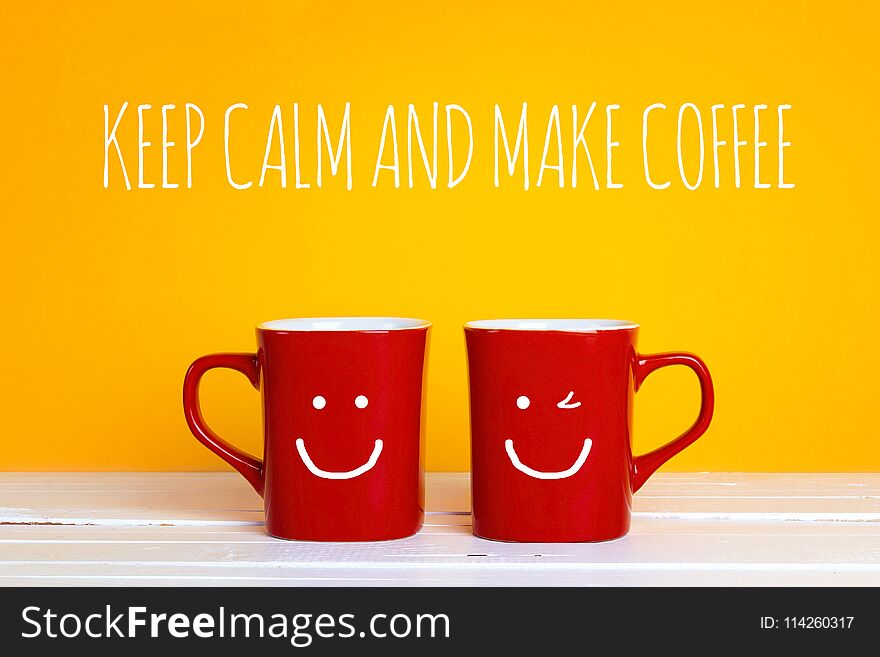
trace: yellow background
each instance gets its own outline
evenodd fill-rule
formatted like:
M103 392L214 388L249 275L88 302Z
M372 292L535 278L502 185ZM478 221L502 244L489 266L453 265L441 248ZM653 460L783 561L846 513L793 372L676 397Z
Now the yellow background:
M467 391L462 323L471 318L525 316L614 317L640 322L642 351L691 350L706 358L716 382L718 412L708 434L668 466L680 470L877 470L880 466L877 420L878 311L877 16L869 3L838 2L506 3L84 3L33 2L2 6L0 48L4 69L0 123L3 235L0 246L0 278L3 282L2 470L217 469L226 467L188 434L181 411L180 388L186 365L204 352L253 350L256 322L290 316L384 314L430 318L435 324L429 374L429 469L464 470L468 465ZM604 184L604 104L616 102L614 172L623 189L593 191L582 155L578 190L556 188L552 170L541 189L522 190L519 177L492 186L492 105L499 103L512 130L522 101L528 101L533 184L550 106L560 104L564 145L571 139L570 104L585 108L599 102L587 133L600 180ZM687 192L676 177L675 111L685 101L699 105L710 140L709 105L743 103L744 137L752 142L750 105L765 102L763 178L776 183L775 105L791 103L786 119L786 177L796 189L752 189L752 149L743 149L743 189L733 189L730 146L721 149L721 190L713 189L710 150L702 188ZM205 137L193 156L194 189L126 191L114 158L109 189L102 188L103 103L115 113L125 100L131 104L118 133L132 181L137 179L136 104L152 103L146 124L146 179L160 183L160 105L173 102L170 177L185 183L183 104L196 102L206 114ZM429 138L431 102L464 105L474 120L475 152L470 174L458 188L430 190L417 162L415 190L406 189L406 104L413 102ZM233 160L237 177L257 180L273 104L282 104L291 166L292 105L299 102L303 176L311 190L280 188L278 173L269 171L264 189L234 190L224 180L223 110L236 101L251 106L234 117ZM696 414L698 389L690 372L665 370L651 377L637 397L636 450L645 451L678 434ZM259 397L239 374L223 372L209 375L202 390L206 416L219 433L255 453L260 451ZM323 103L335 139L344 102L352 102L353 191L337 176L314 190L316 103ZM385 106L397 106L403 185L397 191L384 171L377 190L370 187ZM652 102L665 102L650 143L656 179L674 181L665 192L647 188L641 169L641 110ZM440 181L446 180L445 120L440 116ZM722 137L731 140L729 114L720 113ZM684 143L686 162L695 167L693 138Z

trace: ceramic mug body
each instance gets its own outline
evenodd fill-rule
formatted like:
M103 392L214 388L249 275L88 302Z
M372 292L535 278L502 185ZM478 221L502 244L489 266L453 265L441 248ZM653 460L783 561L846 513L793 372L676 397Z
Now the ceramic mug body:
M326 541L364 541L402 538L416 533L423 523L423 381L430 323L421 320L365 317L280 320L261 324L257 330L259 350L256 354L221 354L199 358L190 368L184 385L184 408L193 435L239 471L264 498L267 532L279 538ZM211 367L230 367L244 373L263 394L264 460L241 453L208 429L198 408L198 380Z
M686 353L639 355L636 349L639 326L628 322L612 320L488 320L465 324L469 372L472 462L473 528L478 537L507 541L563 542L611 540L629 531L632 495L659 466L702 435L711 420L714 400L711 378L700 358ZM684 435L648 455L633 457L631 445L634 394L645 377L655 369L675 363L693 368L700 380L703 398L699 419Z

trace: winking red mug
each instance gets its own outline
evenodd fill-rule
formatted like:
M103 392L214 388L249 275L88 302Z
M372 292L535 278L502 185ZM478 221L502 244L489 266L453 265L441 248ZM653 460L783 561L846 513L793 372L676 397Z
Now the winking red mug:
M632 496L661 465L698 439L710 425L714 404L713 384L706 366L697 356L687 353L639 354L636 349L639 326L626 321L549 319L545 320L494 320L469 322L465 326L470 392L473 519L473 530L478 537L506 541L553 542L603 541L618 538L629 531ZM701 385L702 403L698 418L690 429L674 440L645 455L633 456L631 445L634 394L651 371L671 365L683 365L695 371Z

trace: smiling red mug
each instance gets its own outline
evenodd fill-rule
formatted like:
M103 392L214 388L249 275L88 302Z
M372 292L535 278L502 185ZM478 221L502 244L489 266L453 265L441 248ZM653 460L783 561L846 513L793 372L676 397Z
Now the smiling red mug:
M190 367L184 380L183 405L189 428L199 441L237 470L264 499L267 533L278 538L323 541L367 541L397 539L415 534L423 524L423 412L423 381L430 323L424 320L383 317L289 319L266 322L257 327L258 350L256 354L217 354L200 357ZM264 456L262 460L241 451L214 433L203 420L199 402L199 384L203 375L212 368L228 368L243 373L263 395Z
M471 421L473 524L475 536L501 541L568 542L612 540L629 531L632 496L662 464L691 444L707 430L713 414L714 396L711 376L701 359L689 353L638 354L636 348L639 326L622 320L493 320L469 322L465 326L469 374ZM633 396L652 371L671 365L691 367L700 381L702 401L697 421L678 438L643 456L633 456L631 447Z

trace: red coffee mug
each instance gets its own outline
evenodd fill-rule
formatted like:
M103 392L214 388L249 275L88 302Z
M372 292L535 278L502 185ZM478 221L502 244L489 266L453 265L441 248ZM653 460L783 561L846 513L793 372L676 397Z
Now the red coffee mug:
M632 496L656 469L705 433L713 415L714 395L711 377L702 360L689 353L641 355L635 351L639 325L615 320L558 320L496 320L469 322L465 326L469 371L471 420L473 527L476 536L503 541L556 542L602 541L621 537L629 531ZM702 394L701 412L692 427L675 440L646 455L633 457L631 446L633 396L649 373L668 365L686 365L699 377Z
M380 317L290 319L267 322L257 328L259 351L255 354L215 354L196 359L185 376L183 399L186 420L195 437L239 472L264 499L267 532L278 538L324 541L367 541L403 538L417 532L423 524L423 381L430 323L424 320ZM263 395L264 460L248 455L216 435L205 423L199 407L199 382L206 371L220 366L242 372Z

